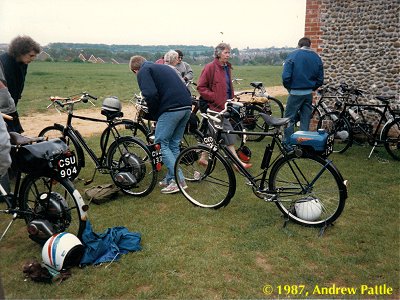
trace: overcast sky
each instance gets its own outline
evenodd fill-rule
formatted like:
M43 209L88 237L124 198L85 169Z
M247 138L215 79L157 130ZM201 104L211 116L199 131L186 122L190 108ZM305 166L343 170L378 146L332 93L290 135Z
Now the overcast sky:
M9 43L11 39L18 35L29 35L42 45L55 42L156 45L197 45L214 46L222 41L230 43L232 47L241 49L246 47L257 48L275 46L279 47L284 46L295 47L298 41L304 34L305 8L306 0L232 0L228 1L202 0L193 1L189 0L0 0L0 43Z

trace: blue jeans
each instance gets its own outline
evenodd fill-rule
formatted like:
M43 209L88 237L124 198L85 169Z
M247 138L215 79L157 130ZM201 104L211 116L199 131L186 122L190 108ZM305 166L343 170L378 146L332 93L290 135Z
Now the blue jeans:
M287 145L291 144L290 143L290 137L294 132L294 127L297 117L297 113L300 112L300 130L305 131L309 130L309 127L312 110L312 94L308 94L306 95L289 95L285 109L285 113L284 117L290 118L290 122L287 127L284 131L284 138L283 142Z
M189 119L191 112L190 110L181 110L179 111L165 112L161 115L157 121L155 133L155 143L160 143L161 147L161 151L163 163L167 167L168 171L166 177L168 183L170 180L175 178L174 168L176 159L180 152L180 143L182 139L185 129L185 127ZM183 180L184 178L182 173L179 169L178 177L179 175L179 180Z

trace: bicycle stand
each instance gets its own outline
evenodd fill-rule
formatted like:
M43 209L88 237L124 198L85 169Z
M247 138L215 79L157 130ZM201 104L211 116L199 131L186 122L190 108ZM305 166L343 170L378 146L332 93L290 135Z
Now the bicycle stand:
M369 159L374 151L376 146L377 146L377 142L375 142L373 147L372 148L372 149L368 157L368 159Z
M12 220L10 222L3 233L0 238L0 243L1 241L11 226L13 222L17 219L17 213L14 213L13 216Z

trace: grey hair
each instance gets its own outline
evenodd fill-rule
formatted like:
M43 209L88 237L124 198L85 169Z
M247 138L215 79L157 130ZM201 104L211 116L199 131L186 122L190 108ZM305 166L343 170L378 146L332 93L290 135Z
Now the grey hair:
M165 65L166 64L167 64L171 65L178 61L178 56L179 56L178 52L177 52L173 50L169 50L164 56Z
M222 52L226 49L232 50L231 49L231 48L230 44L225 43L221 42L223 43L218 44L215 49L214 54L215 58L219 58L220 57Z
M141 66L146 60L144 57L137 55L130 57L129 67L130 66L131 71L135 70L139 70Z

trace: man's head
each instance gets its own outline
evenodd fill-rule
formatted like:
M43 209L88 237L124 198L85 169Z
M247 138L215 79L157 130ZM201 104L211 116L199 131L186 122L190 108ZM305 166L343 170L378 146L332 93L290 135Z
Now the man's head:
M16 60L25 64L28 64L34 60L41 50L40 45L29 36L18 36L12 40L9 46L8 50L8 54L16 59Z
M184 55L183 56L183 52L180 50L174 50L178 53L178 57L181 61L182 60Z
M146 60L144 57L137 55L130 57L130 59L129 66L131 71L135 74L140 70L140 68L142 65Z
M298 48L305 47L310 47L311 45L311 41L308 37L305 37L301 38L298 42Z

